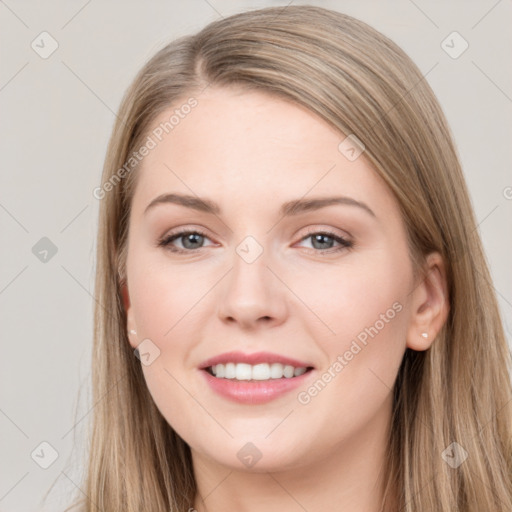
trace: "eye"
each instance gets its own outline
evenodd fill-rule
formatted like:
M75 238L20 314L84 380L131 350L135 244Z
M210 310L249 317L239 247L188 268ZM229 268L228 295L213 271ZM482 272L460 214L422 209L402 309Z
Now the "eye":
M158 241L158 247L164 247L170 251L180 253L193 252L198 249L200 249L204 240L209 240L206 234L199 230L183 230L168 234ZM182 239L182 247L177 247L173 245L173 242Z
M352 248L354 243L340 236L333 232L327 231L312 231L300 241L311 239L312 247L317 250L314 252L326 253L330 253L342 251L342 250ZM332 247L336 242L339 247Z
M171 233L158 240L158 247L164 247L172 252L179 253L189 253L194 252L204 247L204 242L209 239L205 233L200 230L183 229L177 232ZM352 248L354 243L330 231L313 231L301 239L301 242L311 239L313 251L319 253L332 253ZM177 247L173 244L181 239L181 247ZM333 248L333 244L338 244L338 246Z

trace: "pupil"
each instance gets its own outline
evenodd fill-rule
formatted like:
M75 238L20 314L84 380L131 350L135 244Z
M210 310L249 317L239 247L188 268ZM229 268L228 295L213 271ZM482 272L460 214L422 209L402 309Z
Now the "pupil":
M331 243L327 242L325 242L325 239L329 239L332 238L328 235L320 234L313 236L314 243L312 244L315 245L315 242L320 242L321 245L323 243L328 245L330 247L319 247L322 248L330 248L332 245L332 241L331 239ZM323 238L323 242L322 240Z
M202 238L202 235L198 234L192 234L194 233L187 235L184 239L184 246L187 247L187 243L188 244L190 241L193 245L195 241L197 244L197 237ZM193 249L197 247L192 246L194 247L188 247ZM195 238L196 240L193 239Z

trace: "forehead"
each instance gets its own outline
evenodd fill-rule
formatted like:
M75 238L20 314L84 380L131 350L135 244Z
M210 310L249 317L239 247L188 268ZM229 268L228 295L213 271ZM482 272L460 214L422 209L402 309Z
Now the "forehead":
M234 160L242 154L250 155L259 160L266 160L270 157L278 157L283 151L288 159L303 160L310 157L316 160L323 154L322 160L332 159L332 155L337 153L337 145L343 136L313 113L302 106L267 93L232 88L209 88L197 98L197 105L176 125L164 137L166 144L160 144L153 156L157 156L160 150L174 147L180 150L181 156L185 155L192 157L206 153L222 156L224 161ZM162 113L155 122L155 126L165 122L177 107L171 107L167 111ZM324 153L329 147L329 154Z
M282 202L309 194L313 195L338 193L367 198L386 203L389 208L393 200L387 187L363 155L351 162L340 150L339 145L347 137L312 112L301 106L266 93L229 88L207 88L205 92L196 97L197 103L186 115L176 116L171 129L168 120L187 100L183 99L162 113L153 123L152 130L167 128L156 145L143 160L139 170L140 174L134 200L134 207L141 209L158 194L174 191L206 197L215 196L217 202L249 201Z

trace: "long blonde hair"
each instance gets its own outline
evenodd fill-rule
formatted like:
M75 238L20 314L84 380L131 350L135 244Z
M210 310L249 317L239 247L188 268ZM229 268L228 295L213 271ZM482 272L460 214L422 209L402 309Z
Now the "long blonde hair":
M146 138L152 122L160 113L194 95L200 103L201 90L209 86L234 86L266 92L308 108L340 132L340 138L353 133L364 143L366 156L394 194L405 222L414 269L419 269L425 255L438 250L446 262L450 308L449 318L429 350L420 353L407 348L394 387L393 421L389 441L387 481L383 510L392 504L390 496L397 492L400 512L484 512L512 509L511 362L499 311L462 171L445 117L423 74L396 44L361 21L340 13L315 6L291 6L253 10L213 22L196 34L180 38L164 47L145 64L124 96L109 146L103 173L97 251L96 298L93 361L93 415L83 511L136 512L143 510L183 512L193 506L196 490L189 446L174 432L157 409L146 386L141 367L128 342L121 288L125 280L126 245L131 201L139 165L124 166ZM455 441L467 452L467 459L455 469L443 459L443 452Z

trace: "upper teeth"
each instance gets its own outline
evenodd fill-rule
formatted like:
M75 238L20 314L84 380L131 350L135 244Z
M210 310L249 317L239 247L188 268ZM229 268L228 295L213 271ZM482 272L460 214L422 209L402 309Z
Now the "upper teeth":
M307 369L306 367L294 367L290 365L283 365L279 363L271 363L273 364L264 363L253 365L242 363L228 363L224 364L218 364L211 367L212 373L218 378L223 378L241 380L259 380L278 379L283 377L288 378L301 375L305 373Z

